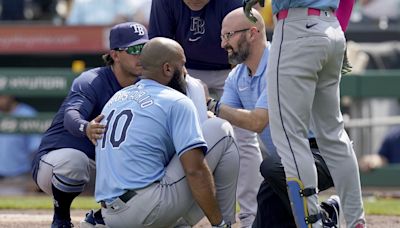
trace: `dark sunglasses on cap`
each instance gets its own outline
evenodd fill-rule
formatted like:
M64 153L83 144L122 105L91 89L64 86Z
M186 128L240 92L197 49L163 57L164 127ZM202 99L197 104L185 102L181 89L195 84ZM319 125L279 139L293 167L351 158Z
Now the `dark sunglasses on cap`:
M133 55L137 55L141 54L141 52L145 44L140 44L132 46L125 48L118 48L114 50L120 51L124 51L128 54Z

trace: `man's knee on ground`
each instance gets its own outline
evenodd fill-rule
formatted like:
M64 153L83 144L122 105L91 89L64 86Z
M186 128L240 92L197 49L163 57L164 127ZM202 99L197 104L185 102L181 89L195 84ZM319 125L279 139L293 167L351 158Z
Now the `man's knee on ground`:
M279 168L280 164L280 160L274 156L266 156L262 162L260 166L260 170L261 174L267 182L271 183L273 181L279 177L276 174Z

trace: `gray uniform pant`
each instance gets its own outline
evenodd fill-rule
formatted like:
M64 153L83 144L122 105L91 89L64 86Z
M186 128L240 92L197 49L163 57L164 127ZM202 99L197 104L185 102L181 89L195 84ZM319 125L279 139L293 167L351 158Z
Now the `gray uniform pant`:
M239 149L240 161L240 168L237 189L237 198L240 208L239 217L242 228L247 228L252 226L257 212L257 193L263 179L259 171L259 168L262 161L262 157L257 135L256 133L238 127L234 127L236 141Z
M193 77L199 79L204 83L206 84L209 90L210 95L214 98L219 100L222 95L225 81L230 71L230 69L224 70L203 70L187 69L189 74Z
M262 158L256 133L240 128L234 127L236 141L239 149L240 161L240 167L237 192L237 200L240 207L240 211L238 216L240 220L241 226L243 228L251 227L257 212L257 195L258 189L262 181L262 178L259 172L259 167L262 161ZM229 70L210 71L187 69L191 76L199 79L206 83L209 89L209 93L215 98L218 99L222 96L224 83L230 71Z
M87 184L91 179L94 184L95 174L95 161L90 159L81 151L71 148L63 148L52 151L47 154L43 155L40 161L37 177L37 183L41 190L52 196L52 184L57 188L65 192L82 192Z
M272 137L273 141L282 160L287 178L299 178L306 188L317 188L317 175L313 157L309 147L308 138L308 126L311 126L316 138L322 156L326 162L333 179L336 190L341 200L345 217L348 227L354 227L356 223L364 220L364 215L357 161L350 140L344 128L342 115L340 110L339 93L340 72L345 46L345 37L336 17L329 11L321 11L320 16L308 16L307 9L290 9L286 19L278 20L274 30L273 41L270 54L267 74L269 114ZM308 210L309 214L315 214L319 211L318 204L318 198L315 194L307 198ZM320 227L321 223L315 223L313 227Z
M192 195L178 156L174 156L166 169L166 174L161 180L145 188L135 190L137 194L125 203L118 198L110 204L106 204L106 208L102 208L102 214L107 225L111 227L172 227L181 216L190 226L196 224L204 215L202 211L196 203ZM204 122L202 129L209 149L205 158L214 177L217 198L224 220L228 223L235 223L236 190L237 180L239 169L239 157L238 150L235 144L232 126L227 122L218 118L211 118Z

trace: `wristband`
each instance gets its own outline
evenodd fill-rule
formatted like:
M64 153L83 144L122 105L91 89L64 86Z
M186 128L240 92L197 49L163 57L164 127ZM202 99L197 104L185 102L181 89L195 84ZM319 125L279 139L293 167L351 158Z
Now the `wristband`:
M87 134L87 129L89 122L85 121L87 122L81 123L80 122L79 129L79 130L82 134L84 136L88 137Z
M212 98L210 98L207 102L207 110L213 112L217 117L219 113L220 104L220 101L218 100L216 100Z

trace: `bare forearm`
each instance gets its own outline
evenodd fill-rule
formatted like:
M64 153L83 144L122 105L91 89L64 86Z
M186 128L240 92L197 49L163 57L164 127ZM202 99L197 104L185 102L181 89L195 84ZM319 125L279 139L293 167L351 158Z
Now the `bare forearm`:
M232 108L226 105L222 104L221 103L219 113L219 117L226 120L232 124L238 127L259 133L262 132L266 125L266 124L260 122L259 118L255 117L255 115L249 110Z
M209 220L211 224L215 225L221 223L222 217L215 195L215 191L213 179L211 173L205 164L202 169L191 173L187 173L187 179L192 192L194 198Z

